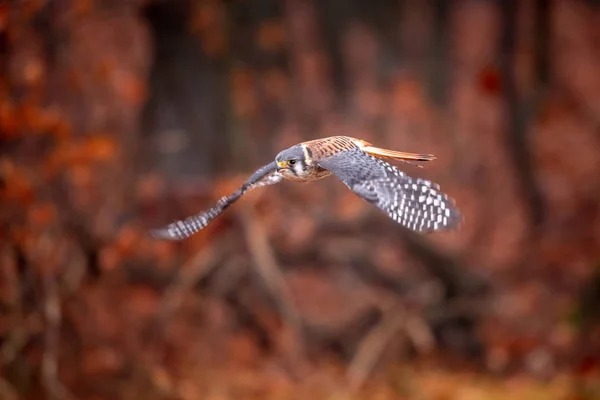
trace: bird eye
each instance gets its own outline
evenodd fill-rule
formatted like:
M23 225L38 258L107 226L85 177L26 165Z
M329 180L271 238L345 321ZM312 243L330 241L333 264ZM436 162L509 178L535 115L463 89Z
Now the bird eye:
M296 160L289 160L288 163L290 165L294 165L296 162Z

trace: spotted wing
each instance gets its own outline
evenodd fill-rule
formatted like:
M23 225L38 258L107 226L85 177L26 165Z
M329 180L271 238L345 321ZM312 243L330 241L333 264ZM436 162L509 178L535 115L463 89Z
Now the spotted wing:
M426 180L411 177L381 159L371 156L358 149L354 149L339 153L320 161L318 165L330 171L340 179L353 191L359 196L375 205L386 213L390 217L407 228L417 232L424 233L432 231L454 229L461 220L461 214L455 206L454 201L445 194L439 191L439 185Z
M239 199L242 195L251 190L256 188L279 183L284 178L277 171L276 163L272 162L256 171L237 191L230 195L222 197L215 206L199 214L189 217L186 219L174 222L164 227L149 231L153 237L158 239L177 240L181 240L189 237L204 228L227 208Z

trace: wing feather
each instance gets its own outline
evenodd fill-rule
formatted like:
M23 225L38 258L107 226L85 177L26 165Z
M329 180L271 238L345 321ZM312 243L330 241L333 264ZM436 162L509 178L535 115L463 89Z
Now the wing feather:
M417 232L424 233L432 231L453 229L458 225L462 218L452 199L440 191L439 185L421 178L412 178L383 160L365 153L359 149L355 149L336 154L319 162L320 166L330 171L345 183L356 194L384 211L388 216L407 228Z
M153 238L171 240L180 240L185 239L203 229L226 209L234 203L247 192L253 189L278 183L283 179L282 175L278 173L276 163L272 162L256 171L240 188L229 196L225 196L218 200L215 206L196 215L187 218L183 220L176 221L164 227L151 230L150 233Z

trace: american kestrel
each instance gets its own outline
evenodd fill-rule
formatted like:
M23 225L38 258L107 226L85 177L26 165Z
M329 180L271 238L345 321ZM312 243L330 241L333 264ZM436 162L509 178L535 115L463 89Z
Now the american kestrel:
M452 199L440 191L439 185L430 181L409 176L383 160L383 158L400 160L429 161L436 158L432 155L401 152L379 148L363 140L345 136L334 136L300 143L280 152L271 163L259 169L233 194L221 198L213 208L183 220L174 222L165 227L153 230L150 233L156 238L175 240L185 239L204 228L245 193L252 189L277 183L285 179L298 182L308 182L324 178L333 174L357 195L378 207L394 220L410 230L422 233L456 228L462 218Z

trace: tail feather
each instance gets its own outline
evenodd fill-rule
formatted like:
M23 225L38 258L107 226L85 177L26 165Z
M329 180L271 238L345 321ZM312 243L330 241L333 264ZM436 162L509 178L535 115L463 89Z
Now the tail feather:
M422 161L429 161L437 159L433 154L422 154L406 152L395 151L376 147L367 142L360 141L359 145L364 152L373 156L380 158L386 158L407 161L405 160Z

